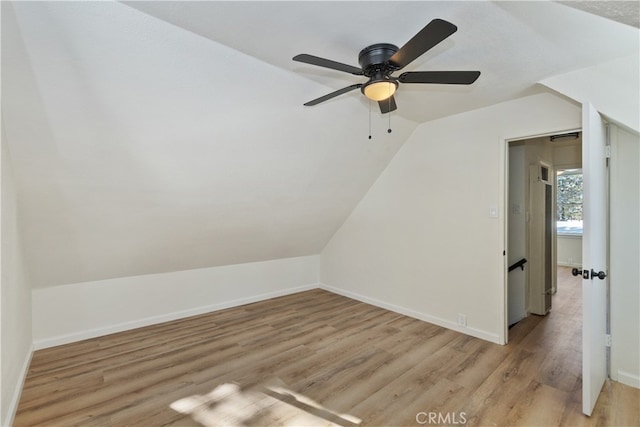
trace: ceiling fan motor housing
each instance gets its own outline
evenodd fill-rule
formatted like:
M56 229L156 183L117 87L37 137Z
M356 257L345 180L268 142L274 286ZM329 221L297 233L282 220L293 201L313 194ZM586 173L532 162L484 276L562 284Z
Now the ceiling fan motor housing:
M359 54L359 63L365 76L370 77L377 75L381 72L386 75L395 70L396 68L390 65L388 61L398 50L398 47L392 44L384 43L379 43L364 48Z

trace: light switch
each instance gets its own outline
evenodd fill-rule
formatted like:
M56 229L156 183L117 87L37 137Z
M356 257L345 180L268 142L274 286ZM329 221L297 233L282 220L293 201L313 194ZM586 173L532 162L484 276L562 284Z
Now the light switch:
M498 218L498 208L495 206L491 206L489 209L489 217L492 218Z

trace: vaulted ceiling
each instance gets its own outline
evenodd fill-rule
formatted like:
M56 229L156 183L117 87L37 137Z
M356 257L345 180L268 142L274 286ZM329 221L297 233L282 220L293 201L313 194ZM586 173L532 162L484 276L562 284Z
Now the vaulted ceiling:
M2 120L18 190L25 252L33 286L37 287L319 253L418 124L545 90L535 84L544 78L632 54L638 50L638 29L557 3L534 2L135 2L2 2ZM367 45L384 41L401 46L434 17L456 23L459 31L406 68L413 70L481 70L481 78L472 86L402 85L397 95L398 111L382 116L357 90L314 107L303 107L302 103L362 80L355 76L291 61L294 54L308 53L357 66L357 53Z

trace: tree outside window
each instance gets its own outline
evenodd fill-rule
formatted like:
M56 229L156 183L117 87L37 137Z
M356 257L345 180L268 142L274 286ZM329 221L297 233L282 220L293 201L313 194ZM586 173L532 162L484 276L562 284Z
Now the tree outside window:
M583 177L581 169L567 169L557 171L557 230L558 234L564 234L581 235L583 227Z

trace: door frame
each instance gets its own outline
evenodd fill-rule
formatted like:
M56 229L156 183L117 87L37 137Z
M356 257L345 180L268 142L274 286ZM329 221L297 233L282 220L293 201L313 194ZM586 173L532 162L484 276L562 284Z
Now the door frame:
M503 255L503 290L502 301L503 309L501 315L501 322L503 326L502 335L500 341L506 345L509 337L508 312L508 262L506 254L508 253L508 239L509 235L507 215L506 214L509 210L509 144L516 141L523 140L547 137L557 134L577 132L582 132L582 128L573 128L554 129L543 133L509 137L503 139L501 152L503 169L502 174L502 187L501 192L503 197L502 210L506 215L502 215L504 257Z

